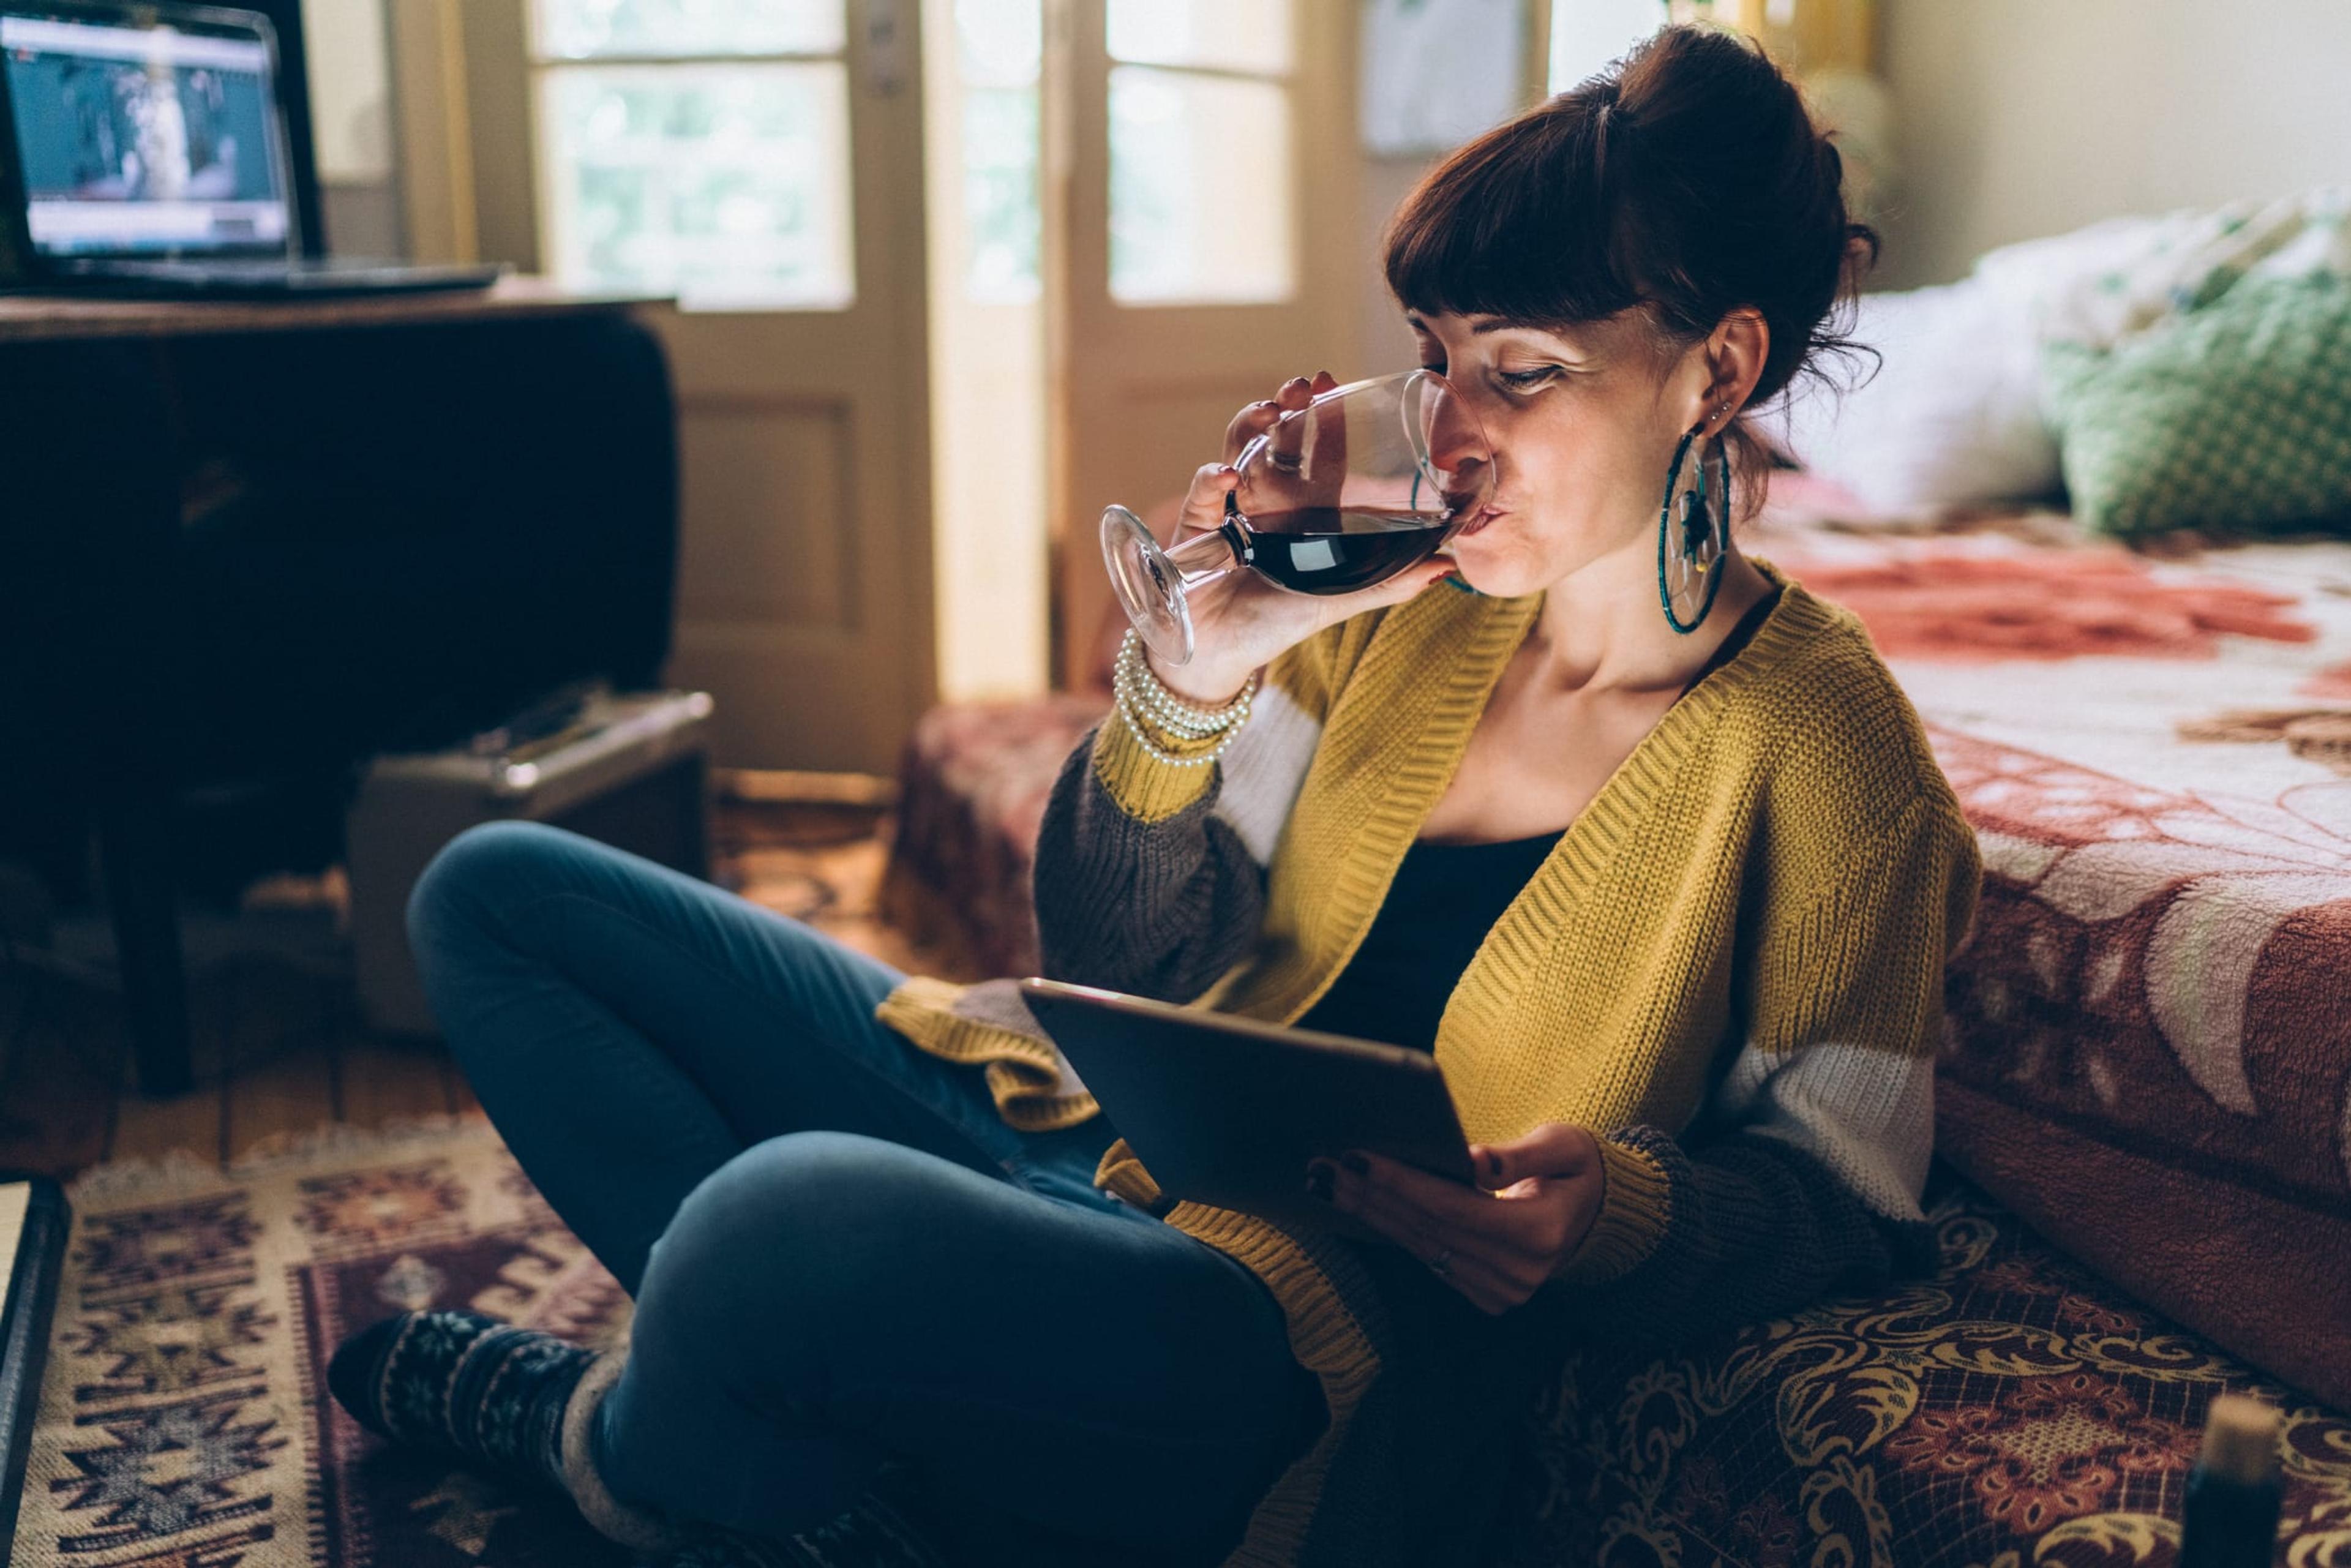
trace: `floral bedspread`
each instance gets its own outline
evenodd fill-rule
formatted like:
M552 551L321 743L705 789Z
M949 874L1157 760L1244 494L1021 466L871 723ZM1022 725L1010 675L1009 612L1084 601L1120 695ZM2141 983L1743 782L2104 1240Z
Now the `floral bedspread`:
M1765 529L1757 548L1819 593L1860 613L1923 716L1984 851L1986 886L1974 936L1949 972L1948 1035L1939 1074L1938 1150L1973 1179L2099 1271L2262 1366L2340 1405L2351 1405L2351 543L2325 540L2196 549L2158 560L2071 536L2062 520L2042 517L1949 536Z

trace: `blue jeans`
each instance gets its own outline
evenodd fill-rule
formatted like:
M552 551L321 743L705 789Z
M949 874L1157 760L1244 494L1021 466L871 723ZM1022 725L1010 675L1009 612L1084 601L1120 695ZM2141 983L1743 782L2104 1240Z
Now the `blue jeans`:
M1000 1121L978 1069L926 1056L873 1019L873 1007L903 977L790 918L585 838L534 823L495 823L465 832L430 865L410 904L410 935L436 1016L482 1103L533 1182L637 1301L628 1365L600 1416L599 1467L614 1495L671 1514L770 1536L800 1532L837 1516L887 1459L912 1463L938 1494L1089 1538L1215 1554L1325 1419L1319 1387L1291 1359L1281 1312L1260 1281L1226 1256L1091 1186L1113 1130L1102 1118L1050 1134L1022 1134Z

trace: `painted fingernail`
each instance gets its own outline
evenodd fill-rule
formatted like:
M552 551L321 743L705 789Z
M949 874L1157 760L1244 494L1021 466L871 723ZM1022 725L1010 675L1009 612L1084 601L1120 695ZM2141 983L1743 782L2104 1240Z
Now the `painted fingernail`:
M1352 1173L1360 1176L1369 1175L1369 1164L1361 1154L1350 1152L1339 1156L1340 1164Z
M1325 1166L1317 1165L1310 1167L1306 1181L1306 1188L1310 1195L1316 1198L1326 1202L1331 1200L1332 1194L1332 1179L1331 1171Z

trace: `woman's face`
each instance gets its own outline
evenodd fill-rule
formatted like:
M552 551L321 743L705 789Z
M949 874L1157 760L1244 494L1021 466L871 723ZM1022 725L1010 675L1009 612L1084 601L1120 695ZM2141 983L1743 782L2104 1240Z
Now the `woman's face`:
M1663 350L1654 331L1636 310L1561 330L1533 328L1487 317L1409 314L1424 364L1447 375L1481 426L1495 454L1495 492L1484 521L1458 530L1448 549L1464 580L1483 593L1509 598L1549 588L1591 562L1653 536L1667 466L1683 431L1698 421L1706 382L1702 354Z

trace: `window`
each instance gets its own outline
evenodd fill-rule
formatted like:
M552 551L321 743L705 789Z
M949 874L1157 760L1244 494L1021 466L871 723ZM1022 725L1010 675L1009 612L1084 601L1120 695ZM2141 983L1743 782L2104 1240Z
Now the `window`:
M960 174L964 224L963 287L967 298L984 303L1028 303L1040 298L1041 223L1039 185L1041 0L955 0L956 58L961 98Z
M536 0L532 12L532 74L537 102L544 267L570 286L675 291L685 308L843 308L855 296L850 193L846 21L842 0Z
M1291 0L1106 0L1111 186L1110 287L1113 299L1126 305L1279 302L1291 298L1295 286L1291 79L1295 30Z

